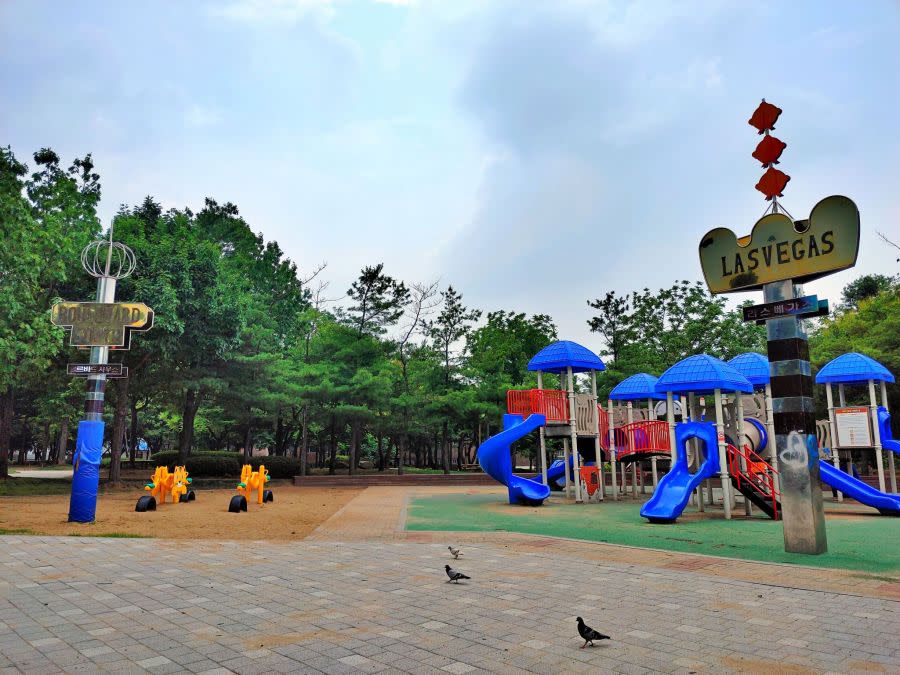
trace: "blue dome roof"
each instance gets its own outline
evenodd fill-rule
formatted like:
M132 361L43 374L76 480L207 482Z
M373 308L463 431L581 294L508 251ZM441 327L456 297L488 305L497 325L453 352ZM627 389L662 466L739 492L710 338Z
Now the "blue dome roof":
M605 370L605 366L598 356L583 346L571 341L558 341L544 348L530 360L527 367L529 371L540 371L556 373L565 372L568 367L572 367L573 372L582 372L591 370L600 371Z
M735 368L738 372L748 379L753 386L761 386L770 382L770 378L769 363L766 357L756 352L747 352L736 356L729 360L728 364Z
M881 364L870 357L860 353L851 352L842 355L834 359L821 368L815 378L816 383L838 383L865 382L869 380L880 381L891 383L895 382L895 378L891 372Z
M610 393L609 399L616 400L644 400L648 399L665 400L666 396L655 391L655 386L658 378L646 373L639 373L629 377L618 384Z
M753 385L732 366L717 358L705 354L701 354L686 358L672 366L661 375L657 381L655 388L657 392L664 393L669 391L677 393L710 393L717 388L727 393L737 391L748 393L753 393Z

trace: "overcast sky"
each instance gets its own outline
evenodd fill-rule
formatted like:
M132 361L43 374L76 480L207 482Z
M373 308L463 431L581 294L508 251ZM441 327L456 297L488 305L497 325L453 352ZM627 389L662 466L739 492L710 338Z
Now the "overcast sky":
M0 5L0 143L10 145L22 161L41 146L52 146L66 161L92 151L102 179L104 224L122 203L137 204L149 193L168 207L201 208L205 196L235 203L254 230L277 242L305 270L327 260L332 292L342 294L362 266L383 260L389 273L407 281L439 279L458 288L471 306L552 314L562 336L599 350L599 340L586 329L587 298L702 278L696 249L703 232L722 225L746 235L767 206L754 186L763 171L750 155L759 139L746 121L762 97L785 109L775 134L788 144L779 167L792 176L782 203L799 219L822 197L843 193L856 201L863 217L858 267L811 284L805 289L837 302L841 286L862 272L896 273L896 254L877 238L876 229L900 240L900 2L837 2L631 2L572 0L537 2L266 0L73 3L4 0Z

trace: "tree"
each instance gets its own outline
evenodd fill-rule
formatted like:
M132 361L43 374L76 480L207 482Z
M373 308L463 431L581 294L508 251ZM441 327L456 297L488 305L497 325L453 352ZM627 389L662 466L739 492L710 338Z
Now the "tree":
M439 396L435 405L442 419L441 430L441 449L442 467L445 474L450 471L449 428L451 415L457 417L465 414L465 406L459 405L465 401L454 395L459 387L455 377L458 370L458 360L454 358L453 347L469 335L471 329L471 325L481 317L481 311L467 308L462 303L462 296L451 286L442 293L443 307L435 321L427 323L426 332L441 359L442 382L440 383Z
M843 310L854 309L858 309L860 302L869 298L875 297L880 293L891 288L897 281L897 277L891 277L879 274L868 274L859 277L846 285L842 292L842 301L839 309Z
M354 281L347 293L348 297L356 303L348 309L351 322L360 337L365 334L382 335L388 327L396 324L402 315L411 293L402 282L397 281L383 272L383 262L373 266L365 267L356 281Z
M100 229L95 211L99 195L99 185L90 156L75 160L67 172L60 169L58 156L50 150L43 149L34 155L38 170L26 181L27 167L16 159L9 147L0 150L0 258L0 296L4 309L0 323L0 477L6 476L16 401L16 390L26 389L32 382L41 389L40 376L63 347L63 332L49 324L49 310L52 302L71 285L76 285L80 251Z
M633 341L633 333L629 313L631 308L627 296L619 296L613 291L608 291L603 299L596 299L587 303L599 313L592 317L587 322L591 331L599 334L603 340L606 347L604 351L600 352L600 356L611 356L614 363L621 359L624 346Z

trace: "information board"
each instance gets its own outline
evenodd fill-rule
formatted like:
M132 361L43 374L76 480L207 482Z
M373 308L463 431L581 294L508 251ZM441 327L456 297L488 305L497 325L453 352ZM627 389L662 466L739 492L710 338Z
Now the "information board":
M873 447L873 441L871 432L869 410L865 407L846 407L835 409L835 421L837 429L837 439L836 448L858 448Z

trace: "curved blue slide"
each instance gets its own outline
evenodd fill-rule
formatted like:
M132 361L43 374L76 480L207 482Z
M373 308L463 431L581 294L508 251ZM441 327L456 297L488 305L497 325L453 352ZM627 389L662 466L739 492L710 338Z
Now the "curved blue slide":
M504 430L483 442L477 452L477 458L480 465L487 474L508 488L509 503L537 506L550 496L551 488L543 483L512 474L510 447L512 443L546 424L545 415L533 414L524 419L519 415L505 414L503 420Z
M716 431L714 425L708 422L682 422L675 427L676 449L676 460L670 471L660 480L652 497L641 507L640 514L652 523L674 523L684 510L694 489L704 480L717 474L720 467ZM704 461L695 474L689 474L686 444L692 437L700 440L703 446Z
M825 483L861 503L874 508L884 515L900 516L900 497L882 492L838 469L824 461L819 461L819 468L820 480Z
M891 416L887 409L883 406L879 406L877 412L882 447L887 450L900 454L900 441L893 439L891 428Z

